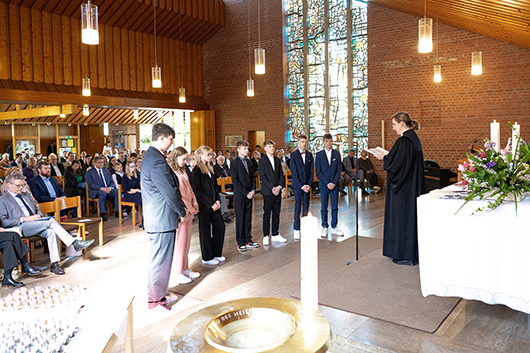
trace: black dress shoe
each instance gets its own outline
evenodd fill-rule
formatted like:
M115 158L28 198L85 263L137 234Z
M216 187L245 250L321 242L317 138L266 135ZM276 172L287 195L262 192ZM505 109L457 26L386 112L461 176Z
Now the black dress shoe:
M24 286L24 283L14 280L11 273L7 273L9 274L5 274L3 279L2 282L2 286L18 288Z
M79 240L75 240L73 244L72 244L74 248L76 251L80 251L87 248L88 247L94 242L94 239L87 241Z
M401 259L403 260L397 259L393 259L393 263L400 265L413 266L417 265L417 261L409 260Z
M36 275L40 273L41 273L42 270L40 270L34 267L29 263L26 263L22 265L22 272L23 272L29 275Z
M119 218L119 211L118 211L116 212L115 213L115 218Z
M100 218L102 218L103 222L106 222L108 220L106 214L107 213L100 213Z
M51 272L57 275L64 275L65 273L64 271L58 262L55 262L50 265L50 272Z

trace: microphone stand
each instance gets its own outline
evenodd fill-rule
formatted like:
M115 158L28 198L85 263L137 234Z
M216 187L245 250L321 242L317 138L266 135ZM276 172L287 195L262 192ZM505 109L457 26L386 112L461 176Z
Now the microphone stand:
M358 187L354 186L355 211L355 239L356 246L355 249L355 260L350 260L352 261L347 262L347 266L359 260L359 222L358 218L359 214L358 199ZM363 135L359 136L353 136L354 139L372 137L379 136L381 135ZM358 142L352 142L352 144L356 146L355 151L355 157L358 162Z

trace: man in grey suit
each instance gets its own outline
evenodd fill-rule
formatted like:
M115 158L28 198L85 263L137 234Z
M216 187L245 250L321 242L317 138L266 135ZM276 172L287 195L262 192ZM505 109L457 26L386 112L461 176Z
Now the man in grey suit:
M166 297L167 293L175 243L175 237L180 217L184 217L186 213L185 205L181 199L178 179L167 163L164 154L172 145L175 132L169 125L162 123L153 125L152 134L152 144L146 152L143 158L141 177L142 189L142 197L144 228L150 238L151 256L148 271L148 305L151 310L158 306L171 311L170 303L176 301L176 297Z
M355 148L350 148L348 156L344 157L343 162L344 169L345 173L344 178L345 178L344 185L348 184L350 180L359 180L361 189L363 194L368 194L365 188L364 180L365 180L364 172L359 166L358 160L355 156Z
M47 239L51 261L50 272L60 275L65 273L59 263L60 258L58 247L57 236L68 246L72 245L77 252L86 248L92 244L94 240L87 241L77 240L73 237L53 218L42 220L42 214L31 195L27 193L22 193L22 189L26 184L24 176L17 172L9 174L6 178L7 190L0 198L0 213L1 225L6 228L19 227L23 237L39 236Z

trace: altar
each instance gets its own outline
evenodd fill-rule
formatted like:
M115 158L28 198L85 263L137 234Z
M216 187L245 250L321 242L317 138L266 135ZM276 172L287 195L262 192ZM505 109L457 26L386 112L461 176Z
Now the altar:
M455 216L455 213L465 200L458 199L443 199L435 192L418 197L418 226L419 266L422 296L434 295L479 300L488 304L503 304L515 310L530 314L530 282L527 277L530 266L530 232L529 228L530 210L530 196L518 203L518 215L512 202L507 202L492 212L470 216L478 207L486 205L487 201L469 201Z

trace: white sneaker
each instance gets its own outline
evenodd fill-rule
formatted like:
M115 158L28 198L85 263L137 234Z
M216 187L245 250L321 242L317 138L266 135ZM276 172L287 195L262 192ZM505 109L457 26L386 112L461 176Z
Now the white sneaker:
M381 187L377 186L376 186L373 188L376 194L381 191Z
M277 235L271 236L271 241L276 242L286 243L287 241L288 240L279 234Z
M345 236L341 236L335 240L337 241L335 242L341 242L347 239Z
M188 277L183 274L175 274L177 275L173 275L173 280L171 281L172 283L181 284L187 284L192 282L192 280Z
M328 228L322 228L321 234L320 235L320 239L327 239L328 233Z
M342 236L345 234L337 227L331 229L331 234L333 235L337 235Z
M191 279L196 279L200 277L200 273L192 271L193 270L187 269L182 272L183 275Z
M223 262L227 260L226 259L224 256L219 256L221 257L215 257L213 258L219 262Z
M294 230L294 240L299 240L300 238L300 230Z
M269 236L264 236L263 239L263 245L269 245Z
M218 260L214 258L215 259L204 261L206 260L202 260L202 263L206 265L218 265L219 263L219 261Z

